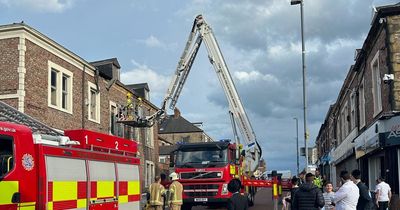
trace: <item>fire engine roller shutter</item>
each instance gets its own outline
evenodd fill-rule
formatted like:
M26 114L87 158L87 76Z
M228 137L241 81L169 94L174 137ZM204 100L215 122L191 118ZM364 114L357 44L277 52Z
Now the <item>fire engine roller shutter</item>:
M139 169L137 165L117 164L118 176L119 185L118 188L118 192L119 210L140 210L140 192L139 173Z
M115 189L116 180L115 169L114 163L97 161L89 161L90 180L91 188L90 186L91 191L90 200L93 201L104 199L116 198Z
M86 209L87 203L87 192L86 183L87 181L85 160L54 157L46 156L47 182L47 210L68 209Z

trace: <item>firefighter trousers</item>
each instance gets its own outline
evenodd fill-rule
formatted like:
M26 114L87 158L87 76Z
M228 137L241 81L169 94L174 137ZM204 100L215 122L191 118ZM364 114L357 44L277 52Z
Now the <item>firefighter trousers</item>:
M151 206L150 206L149 210L163 210L162 205L153 205Z
M181 210L181 205L176 205L172 204L170 205L171 209L169 210Z

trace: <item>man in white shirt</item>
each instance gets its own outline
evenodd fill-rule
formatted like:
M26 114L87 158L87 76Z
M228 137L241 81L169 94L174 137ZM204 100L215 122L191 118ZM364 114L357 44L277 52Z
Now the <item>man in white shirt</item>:
M377 183L375 193L376 191L376 205L377 205L379 210L386 210L388 207L389 206L392 194L391 193L391 189L389 185L389 184L386 183L382 177L381 177L377 179Z
M341 179L343 184L335 194L333 198L333 200L336 205L336 210L356 210L357 202L358 204L359 194L359 190L356 184L353 184L355 183L351 181L350 173L347 171L341 171L340 176Z

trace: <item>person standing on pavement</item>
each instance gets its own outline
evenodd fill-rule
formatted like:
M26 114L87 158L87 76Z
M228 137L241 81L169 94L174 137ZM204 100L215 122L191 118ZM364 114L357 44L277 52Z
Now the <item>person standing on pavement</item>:
M320 190L321 188L321 193L323 190L323 181L321 175L320 177L320 173L319 170L316 170L315 173L315 177L313 182L315 186L316 185Z
M164 199L163 197L165 193L165 188L160 184L161 180L160 176L156 176L155 178L155 182L151 184L149 188L150 196L149 204L151 210L162 210L162 208L164 204Z
M373 205L374 205L368 188L365 183L361 182L361 174L360 170L356 169L354 170L353 170L351 174L352 178L352 181L356 184L359 189L359 192L360 196L358 200L357 207L356 209L359 210L369 210L373 209Z
M305 183L305 178L306 172L303 170L299 175L299 186Z
M240 180L238 179L232 179L228 184L228 191L232 193L232 196L229 198L227 206L227 210L247 210L248 208L248 200L246 196L240 194L241 184Z
M342 183L343 183L335 194L333 201L334 201L336 208L336 210L356 210L357 204L359 197L359 190L356 184L354 184L351 180L350 173L347 171L341 171L340 176Z
M181 183L178 181L177 180L179 179L177 174L174 172L170 174L170 179L171 177L172 182L169 187L170 197L170 201L169 199L170 205L170 210L180 210L183 203L182 198L183 187Z
M324 201L325 201L324 210L333 210L335 208L333 202L333 198L335 194L333 191L333 186L331 182L326 182L325 185L325 192L323 193Z
M376 205L377 205L379 210L386 210L389 206L392 195L390 185L385 182L384 178L381 177L377 179L377 183L375 193L376 191Z
M307 173L305 177L305 179L306 183L302 184L299 188L295 193L294 195L294 199L292 201L293 205L292 206L292 210L318 210L324 206L325 204L323 196L321 190L317 188L318 187L313 184L314 179L314 175L311 173Z

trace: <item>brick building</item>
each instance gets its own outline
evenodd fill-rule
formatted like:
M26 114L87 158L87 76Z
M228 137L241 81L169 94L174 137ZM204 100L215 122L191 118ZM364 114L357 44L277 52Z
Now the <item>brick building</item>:
M135 129L116 122L115 115L117 111L117 106L126 104L126 94L131 93L134 97L133 103L138 103L138 94L120 82L120 65L115 58L90 63L26 24L19 23L0 26L0 100L10 105L44 123L58 130L75 129L88 129L100 132L107 133L138 141L140 146L140 154L145 167L141 170L145 173L143 187L154 177L158 161L158 155L157 132L157 128L148 128ZM147 98L143 98L140 107L142 113L147 115L154 112L158 108L149 102Z
M338 175L341 170L352 170L358 168L362 171L362 179L373 191L376 184L375 180L379 177L385 177L387 183L389 183L395 196L391 209L399 209L398 199L400 183L399 179L400 157L400 59L400 5L392 5L377 8L371 23L371 27L361 49L356 49L354 65L350 68L336 101L330 108L316 140L321 170L336 184L338 183Z

